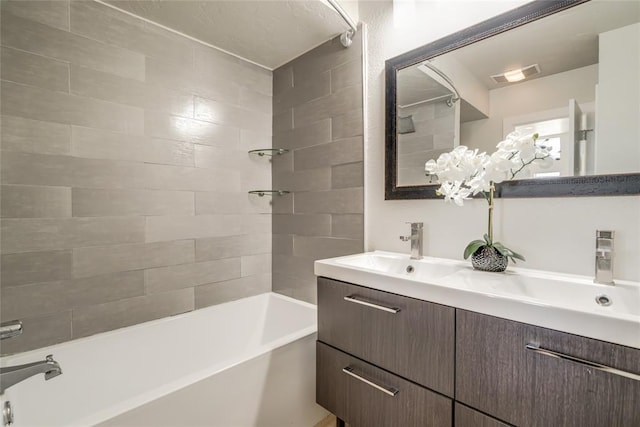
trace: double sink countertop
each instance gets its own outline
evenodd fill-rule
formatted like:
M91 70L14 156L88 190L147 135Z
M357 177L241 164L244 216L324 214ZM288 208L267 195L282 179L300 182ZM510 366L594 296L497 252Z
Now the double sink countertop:
M476 271L466 262L430 257L414 260L407 255L381 251L365 253L315 261L315 275L326 277L396 294L574 334L640 349L640 283L627 281L615 281L615 285L595 284L590 277L511 267L502 273Z

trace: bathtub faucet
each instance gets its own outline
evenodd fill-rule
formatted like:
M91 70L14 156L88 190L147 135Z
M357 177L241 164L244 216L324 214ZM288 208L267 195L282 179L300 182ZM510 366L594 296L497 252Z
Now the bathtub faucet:
M62 371L59 364L53 359L53 355L48 355L44 361L35 362L16 366L4 367L0 368L0 394L4 393L6 389L35 375L42 373L45 375L45 380L48 380L62 374Z

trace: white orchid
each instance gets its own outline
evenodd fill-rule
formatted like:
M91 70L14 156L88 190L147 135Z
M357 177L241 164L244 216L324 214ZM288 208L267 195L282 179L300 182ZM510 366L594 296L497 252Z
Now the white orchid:
M468 198L471 194L471 190L467 187L463 186L461 181L455 181L453 182L448 182L441 184L447 189L442 193L445 194L445 202L453 201L456 205L461 206L463 205L463 200Z
M489 204L489 225L488 233L484 235L484 240L476 240L472 242L465 248L464 255L465 259L484 247L492 248L503 256L513 260L518 259L525 260L522 256L514 252L498 242L493 242L493 230L492 221L494 184L512 179L517 175L525 177L531 176L532 172L530 166L535 163L544 168L551 166L554 162L549 153L549 149L536 143L538 135L522 135L513 131L505 139L497 144L497 151L489 155L472 150L465 146L459 146L450 152L441 154L437 160L429 160L425 165L425 170L428 175L436 177L441 186L435 192L444 196L446 203L451 201L459 206L463 206L465 200L479 193L483 194Z
M436 176L441 185L437 192L445 197L445 201L453 201L459 205L463 205L463 200L481 192L486 193L490 191L491 183L498 183L513 178L517 175L530 177L530 170L529 166L536 162L542 167L548 167L552 165L553 161L547 148L536 144L537 134L531 135L524 135L514 132L506 136L505 140L497 144L497 151L489 156L485 152L480 153L465 146L459 146L450 152L441 154L437 160L429 160L425 165L425 170L428 175Z

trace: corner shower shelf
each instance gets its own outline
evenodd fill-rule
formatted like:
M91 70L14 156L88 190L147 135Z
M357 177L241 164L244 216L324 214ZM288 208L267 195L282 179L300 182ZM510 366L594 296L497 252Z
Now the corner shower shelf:
M288 149L278 148L266 148L264 149L256 149L248 151L249 154L253 154L257 155L261 157L266 156L272 157L276 155L281 155L286 153L290 151Z
M249 194L254 194L259 196L262 197L266 195L270 195L271 196L275 195L282 196L290 193L290 191L284 190L251 190L253 191L248 191Z
M265 157L263 156L271 157L284 154L290 151L288 149L280 148L265 148L263 149L256 149L248 151L249 154L254 154L260 157ZM276 196L281 196L291 193L287 190L252 190L247 193L252 194L262 197L266 195L271 196L278 195Z

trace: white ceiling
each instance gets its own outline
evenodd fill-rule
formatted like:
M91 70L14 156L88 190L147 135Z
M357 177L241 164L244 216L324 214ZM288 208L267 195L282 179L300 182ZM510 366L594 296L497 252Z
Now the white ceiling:
M457 50L449 54L470 72L489 90L509 85L509 83L497 84L488 76L534 64L540 64L541 73L532 78L538 78L598 63L598 34L635 23L640 20L640 1L624 1L598 0L582 4L546 18Z
M330 5L320 0L222 0L105 0L109 4L222 49L270 69L275 69L307 51L347 30L348 26L340 16Z

